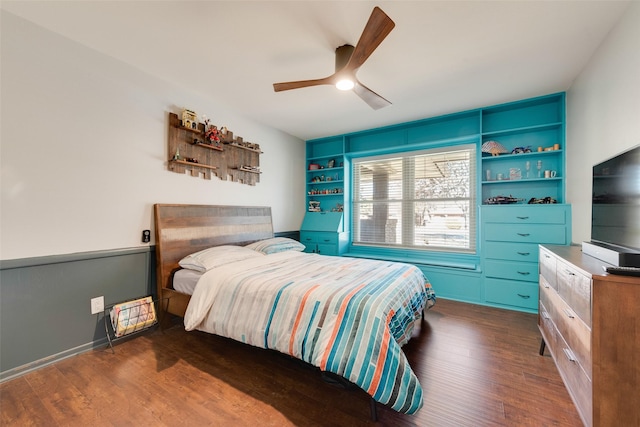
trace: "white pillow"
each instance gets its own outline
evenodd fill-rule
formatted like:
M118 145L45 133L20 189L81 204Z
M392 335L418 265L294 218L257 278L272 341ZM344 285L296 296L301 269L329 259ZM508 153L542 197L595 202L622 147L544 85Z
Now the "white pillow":
M294 251L304 251L305 245L293 239L282 237L276 237L255 242L244 247L266 254L269 254L291 250Z
M263 255L262 253L254 251L245 247L228 245L223 245L210 248L188 255L178 262L182 268L205 272L214 268L234 262L252 258Z

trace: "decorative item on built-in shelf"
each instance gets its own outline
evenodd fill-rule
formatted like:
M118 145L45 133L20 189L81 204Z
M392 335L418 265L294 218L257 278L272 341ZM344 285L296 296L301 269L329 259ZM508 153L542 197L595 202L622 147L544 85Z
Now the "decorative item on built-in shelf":
M183 109L182 112L182 126L188 128L196 130L198 129L197 113L187 109Z
M551 197L547 196L547 197L539 199L540 198L531 198L528 202L528 204L553 204L557 203L557 200Z
M323 169L323 167L321 165L313 163L310 163L308 167L308 170L316 170Z
M530 146L526 146L528 147L518 147L514 148L511 152L511 154L516 154L531 153L532 151Z
M335 212L343 212L343 206L342 204L338 204L330 211Z
M485 200L485 204L493 205L494 204L514 204L525 200L523 199L516 198L510 195L511 196L497 196L488 198Z
M309 201L309 206L308 211L311 212L320 212L321 210L320 206L320 202L316 201Z
M508 151L503 145L496 141L491 140L486 142L482 144L481 151L484 153L488 153L492 155L493 156L498 156L498 155L503 153L507 153Z

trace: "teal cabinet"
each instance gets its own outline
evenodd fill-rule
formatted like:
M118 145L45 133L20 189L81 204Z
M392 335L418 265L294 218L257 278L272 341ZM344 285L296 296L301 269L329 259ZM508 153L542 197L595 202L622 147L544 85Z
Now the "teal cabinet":
M571 213L569 205L486 205L481 208L482 238L481 258L483 277L484 303L514 309L533 312L537 311L539 262L538 255L538 245L551 243L561 245L570 245L570 221Z
M312 253L317 253L325 255L329 255L338 256L345 252L348 242L349 233L344 231L342 212L307 212L303 221L300 232L300 240L305 246L305 252Z

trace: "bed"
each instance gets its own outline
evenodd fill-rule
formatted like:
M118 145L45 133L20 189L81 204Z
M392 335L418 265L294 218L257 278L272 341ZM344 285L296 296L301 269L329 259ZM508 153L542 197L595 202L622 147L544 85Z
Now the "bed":
M161 314L168 313L183 317L186 330L199 330L227 337L255 346L279 351L344 378L367 392L373 399L399 412L413 414L422 406L422 389L401 348L410 338L415 324L436 299L431 286L418 268L410 264L303 253L299 242L273 236L270 207L253 207L156 204L155 208L158 293ZM174 289L174 278L193 268L199 268L198 274L188 271L186 288Z

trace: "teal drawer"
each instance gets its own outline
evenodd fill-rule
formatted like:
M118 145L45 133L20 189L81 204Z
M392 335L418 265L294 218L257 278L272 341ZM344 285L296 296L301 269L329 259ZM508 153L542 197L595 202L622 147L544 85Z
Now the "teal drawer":
M316 236L316 242L319 244L330 244L337 245L338 243L338 233L320 232L314 233Z
M566 224L567 220L567 208L563 205L517 205L509 206L502 205L500 206L482 206L482 221L486 223L506 223L529 224Z
M317 234L319 233L311 232L300 232L300 239L301 243L305 244L310 243L316 243L317 241Z
M490 277L532 282L538 282L538 264L534 263L507 261L495 260L486 260L484 266L485 276Z
M567 227L564 225L523 224L507 224L487 223L484 228L484 240L491 241L534 243L557 244L562 245L567 244Z
M536 243L499 242L495 241L488 241L483 243L483 251L485 258L531 262L538 262L539 253L538 244Z
M339 255L338 250L338 245L336 244L324 244L318 243L317 246L317 253L323 255L330 255L335 256Z
M485 279L485 301L487 302L512 306L532 310L537 310L538 304L538 285L525 282L516 282L498 279Z

